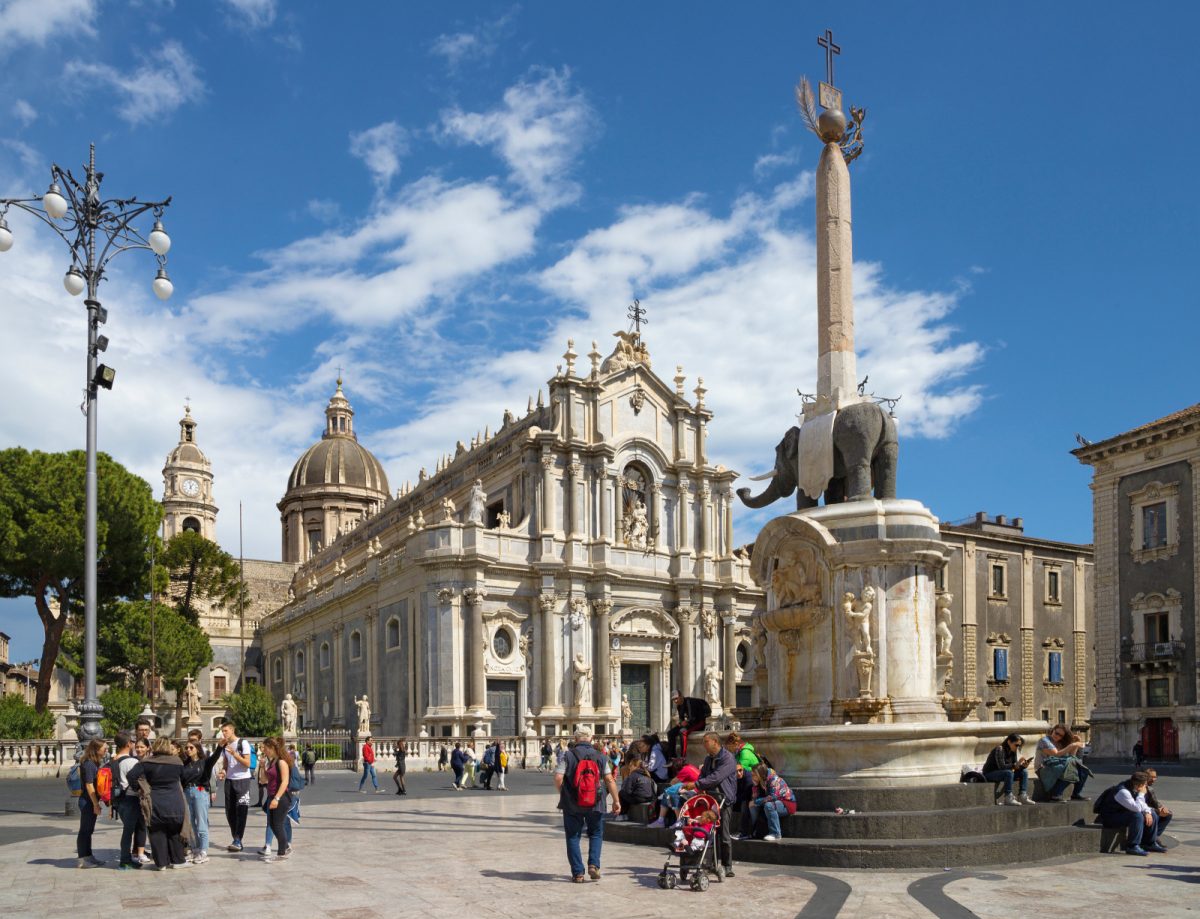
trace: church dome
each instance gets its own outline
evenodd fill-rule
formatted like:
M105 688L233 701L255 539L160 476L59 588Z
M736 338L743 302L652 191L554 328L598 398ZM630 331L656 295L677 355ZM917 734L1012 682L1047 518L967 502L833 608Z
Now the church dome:
M309 486L332 486L331 491L341 486L374 491L386 497L389 492L388 482L382 465L370 451L359 443L353 429L353 410L343 393L340 380L326 410L327 424L321 439L306 450L294 466L288 481L288 491Z

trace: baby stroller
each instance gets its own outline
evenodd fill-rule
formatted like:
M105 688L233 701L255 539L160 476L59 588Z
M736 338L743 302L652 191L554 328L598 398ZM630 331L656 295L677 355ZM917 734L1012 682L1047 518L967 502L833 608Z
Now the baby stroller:
M702 842L698 839L686 842L682 848L672 847L668 849L667 859L658 877L658 886L662 889L674 889L677 885L677 877L671 869L672 859L677 857L679 861L678 882L687 883L690 875L691 890L699 892L706 890L709 885L708 873L712 872L718 883L723 882L725 876L724 867L717 858L717 838L720 828L721 805L718 799L706 793L700 793L682 803L676 827L695 827L700 824L699 817L711 809L717 816L717 820L707 826L707 834L703 836ZM695 847L695 842L700 842L699 848Z

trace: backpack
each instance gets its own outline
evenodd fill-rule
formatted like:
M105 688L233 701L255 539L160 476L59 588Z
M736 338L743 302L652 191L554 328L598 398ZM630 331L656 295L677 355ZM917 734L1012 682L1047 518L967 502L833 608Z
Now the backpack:
M101 767L98 771L95 786L98 798L103 804L111 804L113 791L114 779L112 767L112 763L110 762Z
M302 756L302 761L304 766L311 767L315 764L316 758L315 752L312 750L306 750Z
M67 776L66 783L72 797L79 797L82 793L82 782L80 774L80 767L77 762L70 769Z
M305 786L305 781L299 770L295 768L294 763L289 762L289 773L288 792L300 792Z
M580 808L591 809L597 805L601 774L600 766L595 760L589 757L577 757L573 770L569 763L567 772L572 775L572 786L575 802Z

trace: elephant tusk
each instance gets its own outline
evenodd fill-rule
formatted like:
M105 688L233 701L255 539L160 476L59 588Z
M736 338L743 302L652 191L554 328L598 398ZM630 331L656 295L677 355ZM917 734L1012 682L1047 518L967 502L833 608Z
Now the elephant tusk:
M748 477L747 481L762 481L774 478L778 473L774 470L757 476Z

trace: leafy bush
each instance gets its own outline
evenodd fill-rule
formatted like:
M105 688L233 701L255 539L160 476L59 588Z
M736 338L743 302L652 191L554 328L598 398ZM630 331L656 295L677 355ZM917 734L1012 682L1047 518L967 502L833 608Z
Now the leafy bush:
M340 743L316 743L312 745L319 761L341 761L343 758L343 748Z
M105 737L112 738L120 730L133 730L137 719L148 703L148 699L136 690L119 687L114 687L107 690L98 697L104 708L104 714L102 718L102 727Z
M0 738L17 740L48 739L54 735L54 715L48 711L39 713L33 706L26 703L20 696L14 694L0 695Z
M237 692L227 694L222 700L239 735L246 737L264 737L278 734L280 730L274 699L266 689L258 684L250 683Z

